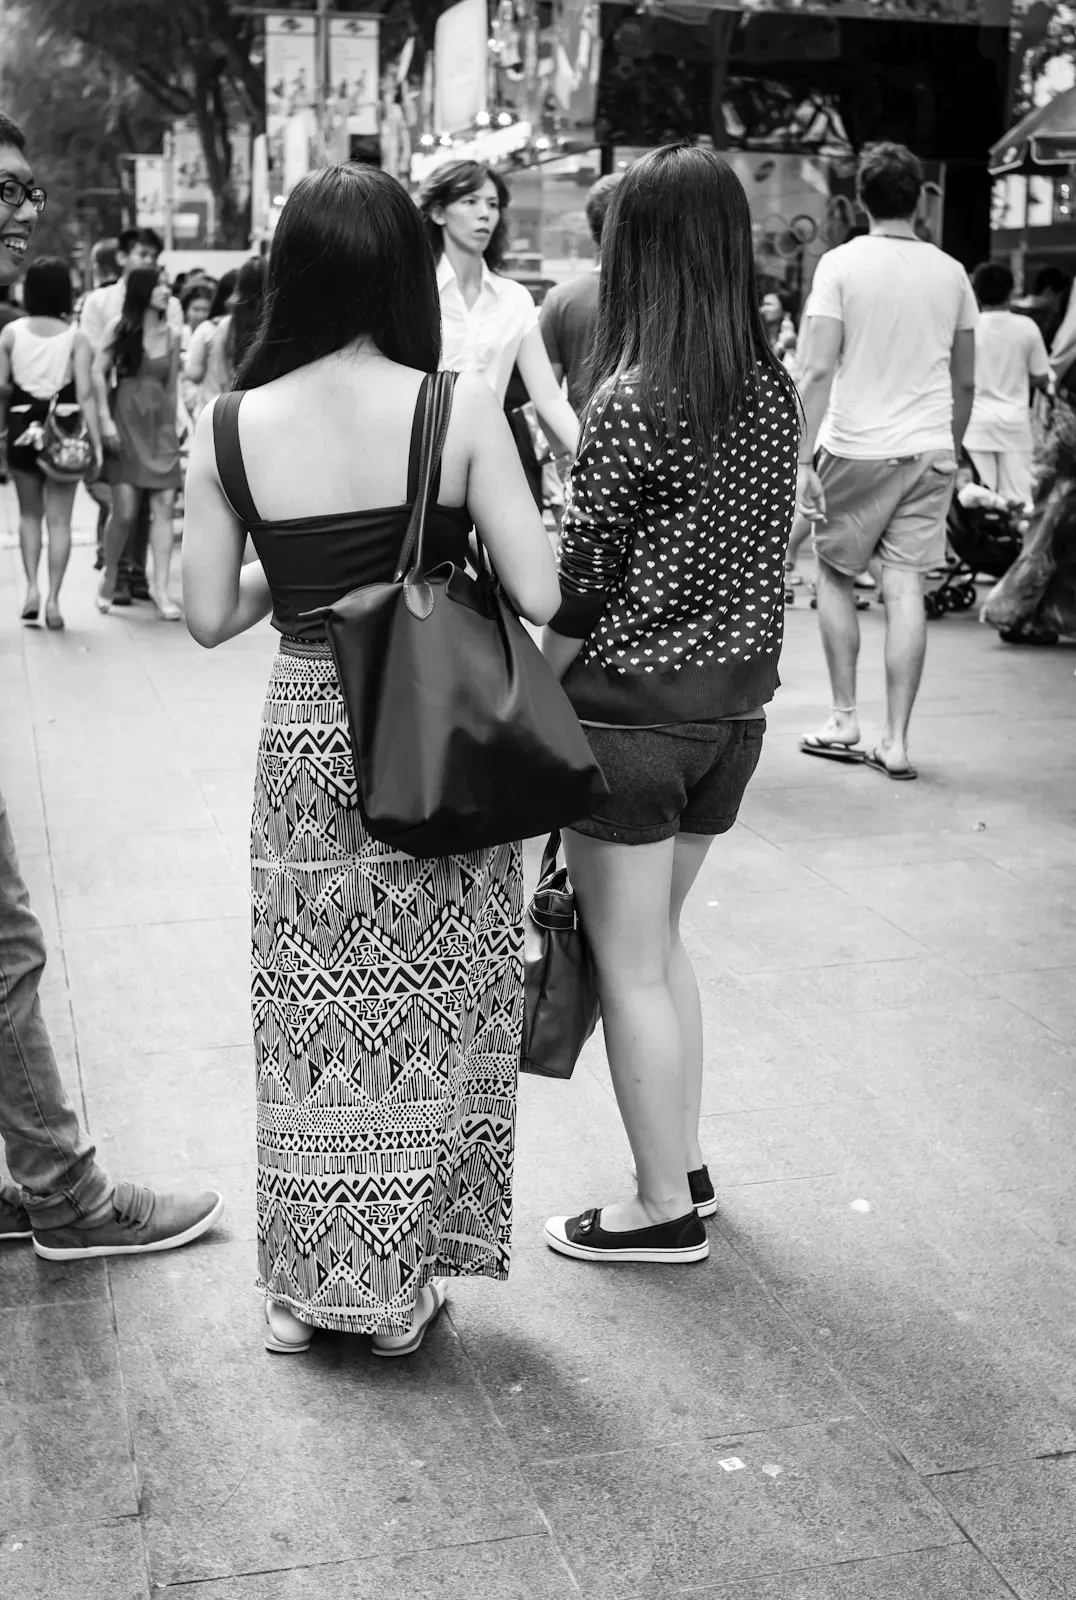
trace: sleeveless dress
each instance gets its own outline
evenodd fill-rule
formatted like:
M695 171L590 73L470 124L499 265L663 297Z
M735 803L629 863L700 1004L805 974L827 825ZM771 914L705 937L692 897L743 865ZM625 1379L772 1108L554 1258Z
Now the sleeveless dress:
M11 341L11 366L12 388L8 409L9 465L12 470L42 476L38 458L39 426L45 422L53 398L61 405L79 405L71 371L75 329L51 336L38 335L26 326L26 318L13 322ZM24 445L18 441L29 431L29 440Z
M182 483L176 415L176 393L170 386L174 340L170 340L166 354L154 357L144 356L136 375L119 377L112 399L113 420L120 439L119 454L105 454L102 479L109 484L123 483L147 490L178 489Z
M237 435L241 392L222 396L213 407L217 463L226 496L253 539L274 600L273 624L283 635L270 679L257 758L251 842L252 1006L256 1068L258 1285L314 1327L363 1334L402 1335L411 1329L418 1290L435 1276L508 1277L516 1095L522 1024L523 896L521 852L517 844L436 859L416 858L371 839L360 818L345 706L323 628L299 616L365 583L391 581L416 488L425 384L415 412L406 506L265 523L251 500ZM432 505L425 530L430 564L465 561L470 522L465 510Z

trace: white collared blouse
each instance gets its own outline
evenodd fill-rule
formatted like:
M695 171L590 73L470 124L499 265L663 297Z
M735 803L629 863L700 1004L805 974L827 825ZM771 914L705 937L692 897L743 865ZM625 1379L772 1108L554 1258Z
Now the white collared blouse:
M515 280L493 273L483 261L481 290L472 310L467 308L457 276L446 254L442 255L436 271L442 315L442 365L445 369L478 373L486 380L502 404L522 341L531 330L538 327L538 311L528 290Z

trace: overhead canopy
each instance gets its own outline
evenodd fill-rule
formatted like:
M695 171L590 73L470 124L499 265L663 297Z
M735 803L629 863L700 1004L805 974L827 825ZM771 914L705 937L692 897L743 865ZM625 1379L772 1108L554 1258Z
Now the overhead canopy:
M991 149L988 169L993 177L1011 174L1060 174L1076 164L1076 87L1059 94L1047 104L1030 112Z

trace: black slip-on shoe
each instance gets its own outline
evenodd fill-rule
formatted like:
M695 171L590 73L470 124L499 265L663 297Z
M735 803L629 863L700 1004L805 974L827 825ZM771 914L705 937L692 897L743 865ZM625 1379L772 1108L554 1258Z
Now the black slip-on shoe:
M695 1208L700 1218L708 1218L717 1214L718 1206L712 1181L709 1174L708 1167L705 1165L699 1169L688 1173L690 1192Z
M641 1229L622 1232L606 1232L601 1226L601 1209L593 1208L577 1216L552 1218L547 1221L544 1232L547 1245L557 1252L580 1260L670 1264L699 1262L709 1255L709 1240L695 1210L682 1217Z

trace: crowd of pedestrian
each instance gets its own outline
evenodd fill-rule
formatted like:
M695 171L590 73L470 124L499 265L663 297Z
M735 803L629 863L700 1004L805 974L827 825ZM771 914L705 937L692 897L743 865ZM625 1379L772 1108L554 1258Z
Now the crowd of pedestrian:
M969 276L916 227L923 171L903 146L875 145L859 161L858 192L870 229L820 259L798 328L790 299L758 281L746 194L717 153L681 142L657 149L591 191L587 211L599 261L537 308L527 290L504 274L509 194L501 175L471 160L438 168L417 198L375 167L331 166L302 179L283 206L267 263L254 259L217 285L188 280L177 299L159 267L160 241L146 229L120 237L116 280L88 294L74 325L65 264L40 261L25 274L25 316L0 330L0 379L11 432L69 406L86 420L105 514L99 608L107 613L139 576L139 522L148 514L153 600L163 619L180 616L168 588L184 431L190 427L182 566L184 613L192 637L213 649L269 618L280 637L266 697L254 784L251 871L253 1012L257 1110L257 1273L270 1352L301 1354L321 1328L368 1336L378 1357L412 1354L443 1306L451 1277L508 1277L517 1078L523 1029L525 900L520 840L417 855L376 834L367 780L352 756L355 694L326 621L348 594L399 585L407 613L426 622L442 594L481 614L493 591L458 575L491 568L514 611L541 632L547 699L564 693L608 792L562 830L564 854L600 1003L607 1057L637 1176L629 1199L574 1195L544 1229L551 1250L589 1262L692 1264L706 1259L717 1200L699 1134L704 1042L698 984L681 933L682 912L713 842L732 827L764 747L767 709L777 688L790 550L809 533L818 563L817 613L832 692L829 716L799 743L804 754L915 780L908 731L926 655L925 576L945 561L947 520L965 450L983 492L1016 505L1032 498L1027 403L1051 371L1035 324L1011 312L1012 277L994 265ZM0 1191L0 1238L29 1238L50 1258L174 1247L200 1236L220 1215L220 1196L159 1196L105 1179L62 1092L35 993L44 955L0 804L0 969L11 1021L0 1037L0 1124L16 1189ZM24 428L8 449L19 492L29 621L46 519L53 616L69 543L70 499L34 479ZM0 117L0 279L14 280L44 200L17 129ZM886 724L864 749L856 702L857 584L871 568L885 608ZM513 378L569 470L556 556L511 413Z

